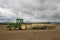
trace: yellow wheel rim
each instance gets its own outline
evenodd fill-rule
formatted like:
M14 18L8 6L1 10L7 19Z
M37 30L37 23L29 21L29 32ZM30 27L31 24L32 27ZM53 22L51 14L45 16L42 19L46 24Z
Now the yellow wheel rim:
M22 24L21 27L21 29L26 29L26 25L24 24Z
M11 27L12 32L14 29L14 27Z

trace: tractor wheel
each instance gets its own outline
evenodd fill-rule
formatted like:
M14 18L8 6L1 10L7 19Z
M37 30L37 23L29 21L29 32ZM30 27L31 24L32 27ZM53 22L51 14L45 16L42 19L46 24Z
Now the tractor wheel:
M26 30L27 28L28 27L24 24L23 23L20 27L21 30Z
M10 27L10 30L13 30L11 31L15 30L15 27Z

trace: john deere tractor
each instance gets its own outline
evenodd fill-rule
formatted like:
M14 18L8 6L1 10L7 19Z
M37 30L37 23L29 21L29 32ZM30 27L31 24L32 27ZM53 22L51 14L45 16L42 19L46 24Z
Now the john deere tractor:
M24 30L28 27L26 25L23 21L23 19L16 19L16 23L10 23L7 27L8 30L13 30L17 29Z

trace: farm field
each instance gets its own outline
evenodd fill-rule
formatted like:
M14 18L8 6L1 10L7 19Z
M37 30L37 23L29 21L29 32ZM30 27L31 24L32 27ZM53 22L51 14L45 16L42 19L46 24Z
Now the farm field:
M52 30L53 29L49 30L18 30L12 31L6 30L6 26L5 28L6 25L0 25L0 40L60 40L60 27L56 27L56 28Z

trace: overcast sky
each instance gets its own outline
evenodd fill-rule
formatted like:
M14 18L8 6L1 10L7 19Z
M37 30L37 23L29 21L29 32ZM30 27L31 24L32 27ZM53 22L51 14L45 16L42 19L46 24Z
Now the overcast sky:
M35 22L41 22L46 21L44 22L49 21L56 22L60 22L60 0L0 0L0 22L9 21L15 21L16 17L24 19L25 23L26 21ZM18 14L18 15L17 16L17 14Z

